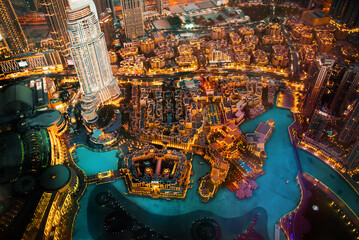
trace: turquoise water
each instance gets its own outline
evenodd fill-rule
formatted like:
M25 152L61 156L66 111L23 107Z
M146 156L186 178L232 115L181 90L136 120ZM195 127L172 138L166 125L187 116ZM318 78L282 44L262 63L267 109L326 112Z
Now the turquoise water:
M118 158L116 158L116 154L119 150L113 150L106 152L94 152L90 150L85 147L80 147L75 150L75 152L79 160L76 164L88 175L96 174L100 172L104 172L110 170L115 170L119 167L117 165L118 161Z
M236 198L234 193L230 192L227 188L223 188L218 191L215 198L206 203L201 202L197 193L198 185L197 179L209 172L210 168L203 160L200 156L194 156L193 163L194 176L192 178L194 182L193 187L188 192L185 200L170 200L172 201L153 199L144 197L123 195L128 199L146 211L156 214L171 216L184 214L198 210L208 211L225 218L232 218L242 216L257 207L261 207L265 209L268 215L268 232L270 239L274 239L274 226L279 220L284 215L295 209L300 200L300 190L295 180L298 170L293 149L290 143L287 127L292 123L293 119L287 116L290 112L286 110L275 107L262 115L252 120L244 122L240 127L243 133L253 132L260 122L273 118L275 122L275 130L266 145L267 158L264 165L265 175L260 177L256 181L258 184L258 189L254 191L251 198L240 200ZM359 212L358 197L348 184L334 171L319 160L313 157L313 164L308 160L309 154L303 151L299 151L302 162L304 172L307 172L320 180L340 196L354 211ZM85 168L85 172L101 171L99 168L103 169L102 162L107 163L103 161L98 161L99 156L107 156L111 159L110 155L115 158L116 151L112 151L107 153L92 153L79 148L78 156L79 160L78 165ZM89 186L88 190L80 202L81 208L77 217L74 232L74 239L89 239L87 223L87 201L93 186ZM123 180L118 180L112 183L121 193L127 192L125 184ZM87 162L94 158L95 165L90 167L85 163L81 165L83 158ZM335 178L329 177L330 172ZM338 194L339 190L343 193ZM83 155L80 153L84 151ZM288 184L285 183L289 180Z

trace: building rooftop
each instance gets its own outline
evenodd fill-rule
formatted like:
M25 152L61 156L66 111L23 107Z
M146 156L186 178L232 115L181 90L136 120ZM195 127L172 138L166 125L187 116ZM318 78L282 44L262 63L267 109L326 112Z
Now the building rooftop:
M45 190L54 191L58 190L64 187L70 180L71 175L68 167L64 165L55 165L48 168L41 174L40 179L40 183L41 185Z

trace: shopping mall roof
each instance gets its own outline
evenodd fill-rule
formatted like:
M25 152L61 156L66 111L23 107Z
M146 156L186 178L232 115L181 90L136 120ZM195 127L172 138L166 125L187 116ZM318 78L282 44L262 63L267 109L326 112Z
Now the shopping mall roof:
M0 103L3 107L3 111L9 113L16 113L33 107L33 94L32 90L28 87L24 85L14 85L9 87L2 92L0 94Z
M46 190L55 191L60 189L64 187L70 180L71 175L68 167L64 165L53 165L45 170L41 175L40 178L40 183L42 187Z
M35 117L31 118L28 119L29 122L28 122L30 126L37 126L48 127L52 126L58 122L61 118L61 114L58 110L54 109L50 109L43 111L39 111L35 113L36 115Z

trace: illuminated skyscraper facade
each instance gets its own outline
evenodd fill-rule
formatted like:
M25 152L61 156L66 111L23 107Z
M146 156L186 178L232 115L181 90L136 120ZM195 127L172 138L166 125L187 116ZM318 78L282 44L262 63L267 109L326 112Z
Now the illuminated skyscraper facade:
M358 12L359 5L359 1L357 0L333 0L332 5L331 3L330 13L333 18L338 20L342 23L345 23L349 28L359 27L359 10Z
M68 12L68 32L71 44L70 49L80 83L82 94L82 115L85 121L89 123L95 122L98 116L96 111L98 106L102 103L118 97L120 92L117 82L112 73L107 49L104 34L101 32L99 22L97 18L96 8L91 0L71 0Z
M347 68L346 68L344 73L340 80L340 83L338 88L335 93L334 97L330 105L330 109L339 115L341 115L348 106L350 104L353 102L353 99L356 99L358 96L357 90L359 86L359 65L352 65Z
M124 24L126 38L134 38L142 36L146 33L144 31L143 10L143 1L141 0L121 0L122 11Z
M113 15L114 9L114 5L113 0L94 0L94 4L95 4L97 11L99 19L102 12L107 12L108 7L110 10L111 8L111 14L113 18L115 16Z
M55 48L60 54L62 58L63 63L66 64L66 61L70 54L69 49L69 38L67 32L67 16L66 9L69 7L68 0L42 0L41 4L45 14L45 18L48 24L50 31L51 36L55 43Z
M359 100L357 100L354 105L354 106L349 115L343 128L339 134L338 136L338 140L342 143L347 146L352 143L357 139L358 139L359 133Z
M101 30L104 33L106 42L107 44L107 48L109 49L115 39L115 32L113 16L111 10L112 9L107 8L106 11L101 13L99 19Z
M308 129L307 136L315 140L319 140L322 135L323 135L324 131L329 119L329 114L321 110L315 110L311 119Z
M163 4L162 0L156 0L155 3L156 9L159 14L162 14L163 10Z
M313 63L310 69L308 78L305 85L306 96L302 106L302 112L303 116L307 117L311 117L320 100L329 77L330 77L331 70L336 60L332 59L326 58L322 56L318 56L316 60Z
M345 163L349 171L352 171L359 168L359 138L354 145L352 147L350 151L345 160Z
M38 0L24 0L24 3L27 8L32 11L37 11L38 9Z
M17 16L12 5L10 0L0 0L0 22L2 26L0 28L2 37L6 40L6 42L12 54L16 55L17 54L25 52L29 50L27 40L18 20Z

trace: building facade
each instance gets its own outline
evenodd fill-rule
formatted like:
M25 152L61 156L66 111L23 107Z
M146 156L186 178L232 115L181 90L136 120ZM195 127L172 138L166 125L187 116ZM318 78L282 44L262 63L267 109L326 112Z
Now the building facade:
M0 0L0 25L1 23L0 30L1 36L5 39L8 46L12 54L15 55L20 53L27 52L29 49L27 40L18 20L17 16L10 0Z
M349 171L352 171L358 169L359 165L359 141L358 139L351 149L345 160L345 163Z
M130 38L128 39L139 37L145 35L143 17L143 1L139 0L121 0L122 12L124 24L124 26L126 38Z
M107 49L104 34L101 32L99 22L95 13L92 9L94 6L92 0L84 1L80 5L76 0L74 5L70 0L70 8L68 11L68 32L71 44L70 49L80 83L82 94L82 115L85 121L90 123L96 121L98 117L96 112L97 108L100 104L116 98L119 96L120 91L118 87L117 82L112 73Z
M345 124L343 128L340 132L338 138L338 140L346 146L350 144L355 141L358 137L359 133L359 100L357 100L352 110L348 116Z
M306 96L302 106L302 112L303 116L307 117L311 117L314 111L320 100L327 82L330 76L332 68L336 60L332 59L326 58L322 56L318 56L316 60L312 63L307 80L306 79L305 86Z
M50 31L51 37L54 41L54 48L60 53L63 63L66 64L66 60L70 57L69 46L69 37L67 33L67 17L66 10L69 6L68 0L42 0L41 4L45 14L45 18L48 24Z
M358 12L359 5L359 1L355 0L333 0L330 10L330 14L334 19L338 20L342 23L344 23L350 28L354 28L359 27L359 10Z
M107 11L101 13L99 18L101 30L104 33L107 46L107 47L109 50L116 36L115 35L114 21L112 13L112 12L109 8L105 10Z
M318 141L323 134L325 128L328 122L330 116L329 115L329 114L321 110L316 110L313 115L308 128L307 136L317 141Z
M334 97L331 103L330 107L337 115L341 115L346 109L351 102L351 100L356 98L357 96L357 89L359 86L359 65L352 65L345 69L345 70L344 74L340 80L340 83L338 88L335 93Z

